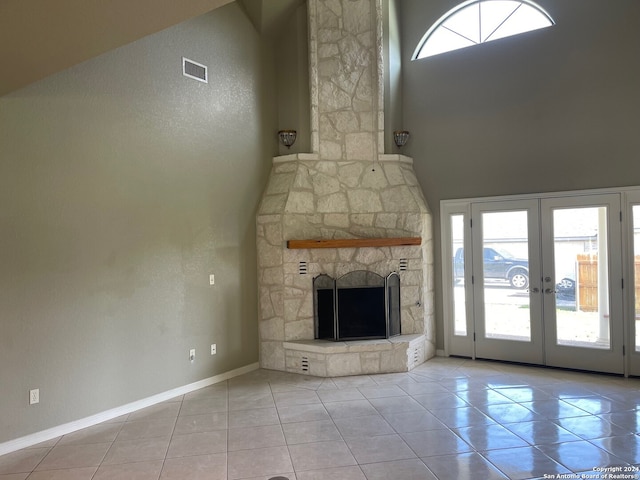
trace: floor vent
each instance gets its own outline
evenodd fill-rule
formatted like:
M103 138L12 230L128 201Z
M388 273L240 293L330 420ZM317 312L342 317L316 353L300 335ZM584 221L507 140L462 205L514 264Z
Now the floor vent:
M413 354L414 360L414 365L416 365L418 364L420 359L419 350L420 349L416 348L414 350L414 356Z
M308 267L307 262L303 261L299 262L299 274L303 275L308 273Z
M399 264L399 270L402 271L406 271L408 267L408 260L406 259L400 259Z
M308 357L304 356L301 359L301 370L304 372L308 372L309 370L309 362Z
M188 59L182 56L183 75L190 78L206 83L208 83L208 70L207 66L201 64Z

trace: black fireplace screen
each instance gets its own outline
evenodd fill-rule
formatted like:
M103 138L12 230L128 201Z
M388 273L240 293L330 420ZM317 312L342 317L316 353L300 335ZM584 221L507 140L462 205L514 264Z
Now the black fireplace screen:
M400 334L400 278L396 272L391 273L385 278L373 272L361 270L348 273L336 280L325 274L313 278L315 329L315 338L339 341L344 340L371 339L388 338Z

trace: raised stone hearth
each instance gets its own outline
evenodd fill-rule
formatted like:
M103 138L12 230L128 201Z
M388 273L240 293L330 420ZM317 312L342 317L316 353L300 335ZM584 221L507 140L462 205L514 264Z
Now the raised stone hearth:
M283 344L285 351L287 371L323 377L333 377L353 375L401 372L410 370L425 361L425 335L413 335L402 335L387 339L340 342L321 340L306 340L286 342Z

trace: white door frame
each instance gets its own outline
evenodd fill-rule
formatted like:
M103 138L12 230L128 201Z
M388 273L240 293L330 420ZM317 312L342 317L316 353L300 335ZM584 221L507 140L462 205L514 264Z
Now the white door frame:
M624 358L624 375L640 375L640 352L635 352L635 322L630 321L635 315L635 291L633 265L633 229L631 225L631 206L640 204L640 186L570 191L516 195L467 198L451 200L442 200L440 204L441 252L443 306L444 342L444 354L466 356L475 358L475 345L473 339L473 330L475 323L473 316L473 293L466 293L467 307L467 336L456 339L452 328L453 314L453 294L451 286L453 285L451 234L448 222L451 214L464 214L466 224L470 218L471 204L481 202L498 202L510 200L538 199L581 196L604 194L620 194L622 201L620 216L622 220L622 281L624 285L622 310L625 353ZM465 249L470 252L471 233L465 225ZM469 272L472 259L465 258L465 276ZM465 277L465 285L470 284ZM474 288L466 288L468 292ZM611 283L616 280L611 277ZM636 369L631 367L637 365Z
M445 355L465 356L475 358L473 331L474 324L473 317L473 290L465 288L465 308L466 330L463 335L455 333L454 324L456 311L454 304L455 300L453 291L454 279L453 264L451 260L454 256L453 241L450 223L446 228L442 229L442 237L441 248L442 252L443 304L444 318L450 320L444 322L445 342ZM471 233L469 220L471 216L470 202L450 202L442 207L441 222L454 216L462 215L463 219L463 247L465 251L471 253L464 258L465 285L471 285L471 264L472 260L471 249Z
M624 342L624 315L622 287L622 262L623 262L620 214L621 210L620 193L599 194L579 195L568 197L547 197L541 200L542 236L543 256L543 276L551 279L550 283L543 284L543 289L555 292L556 284L560 279L556 277L554 257L555 253L553 225L553 212L557 209L576 209L607 206L607 216L605 225L607 246L603 256L600 256L601 267L605 267L608 283L606 292L599 284L599 290L608 302L608 328L609 348L594 348L590 346L561 345L557 342L556 293L544 293L545 351L545 365L620 374L625 373L623 348Z
M538 232L539 218L539 201L536 199L512 200L473 203L471 207L472 212L473 274L474 278L473 285L474 311L475 351L476 357L533 364L544 364L544 343L542 325L542 299L539 291L540 239ZM486 316L484 270L484 231L483 218L484 214L501 213L508 212L527 212L527 242L530 288L528 288L530 339L524 341L502 338L491 338L487 336L485 328L488 320Z
M626 357L626 373L629 375L640 376L640 352L636 352L636 321L635 294L636 290L635 279L635 264L634 259L635 255L634 246L634 227L640 228L640 225L633 225L633 214L632 210L634 206L640 207L640 190L634 190L623 192L623 223L624 227L623 236L623 251L629 260L624 262L623 268L625 306L625 316L628 320L625 330L626 339L625 343Z

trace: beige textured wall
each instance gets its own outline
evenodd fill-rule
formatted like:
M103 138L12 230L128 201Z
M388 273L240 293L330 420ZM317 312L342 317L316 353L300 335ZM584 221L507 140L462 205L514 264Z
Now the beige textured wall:
M403 110L405 125L412 135L404 153L414 158L417 175L436 218L441 199L635 185L640 185L640 116L640 31L637 20L640 16L640 3L635 0L584 0L576 1L538 0L557 22L556 26L506 39L413 62L410 58L418 42L432 23L457 4L459 0L404 0L400 3L401 17L403 73ZM440 260L440 245L436 243L438 348L443 348ZM439 220L435 218L435 240L440 239Z
M383 0L384 49L383 53L384 61L384 144L386 153L402 153L395 145L393 138L393 131L405 129L402 113L402 62L401 39L399 12L399 6L400 0Z
M276 36L275 45L275 57L277 76L278 121L278 130L285 129L293 129L297 131L297 139L293 146L289 149L282 145L279 146L279 155L302 152L310 152L310 102L309 79L308 30L308 18L306 2L290 16Z
M0 4L0 63L4 66L0 73L0 96L93 57L224 5L233 0L182 0L178 2L171 0L111 0L107 2L96 0L3 0Z
M258 358L255 238L255 213L275 149L275 106L270 93L274 85L271 53L238 6L234 3L79 65L0 98L0 410L0 443L256 362ZM181 76L182 55L209 66L209 85ZM40 405L28 406L28 390L40 388ZM195 363L188 362L189 348L197 348ZM209 344L216 342L218 355L209 356ZM216 274L216 286L208 286L208 273Z

